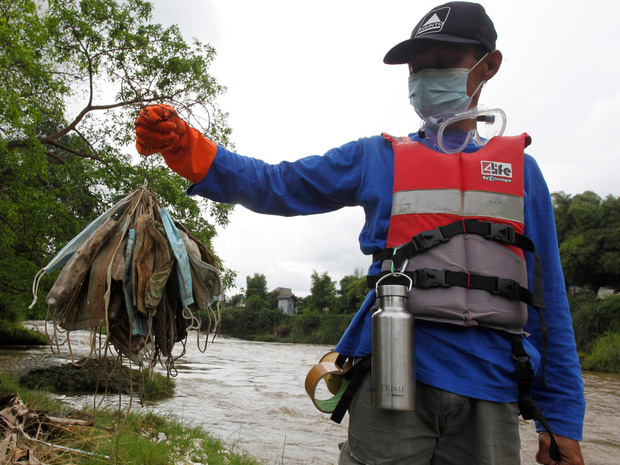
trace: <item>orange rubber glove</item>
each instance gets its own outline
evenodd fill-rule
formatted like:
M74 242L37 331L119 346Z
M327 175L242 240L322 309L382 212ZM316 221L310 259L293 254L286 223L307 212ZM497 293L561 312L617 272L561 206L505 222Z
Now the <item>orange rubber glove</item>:
M146 156L156 153L161 153L167 165L174 171L195 184L201 181L209 170L217 151L217 145L203 136L198 131L191 127L177 115L174 109L168 105L150 105L142 109L135 123L136 131L136 147L139 153Z
M146 156L172 148L180 139L188 129L188 124L179 117L170 105L152 105L144 107L141 111L135 123L136 131L136 146L139 153Z

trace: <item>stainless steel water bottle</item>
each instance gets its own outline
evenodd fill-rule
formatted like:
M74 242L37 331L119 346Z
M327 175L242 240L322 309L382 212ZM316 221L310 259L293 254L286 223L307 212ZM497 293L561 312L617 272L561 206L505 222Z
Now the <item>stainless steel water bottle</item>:
M407 309L408 287L403 285L377 285L378 310L372 315L372 363L371 367L372 387L372 406L385 409L410 411L415 410L415 380L414 361L413 316Z

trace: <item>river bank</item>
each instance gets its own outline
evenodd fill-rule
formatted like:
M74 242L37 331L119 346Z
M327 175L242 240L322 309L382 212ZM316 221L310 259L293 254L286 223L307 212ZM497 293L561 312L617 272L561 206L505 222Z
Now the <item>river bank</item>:
M27 328L20 323L16 323L0 320L0 342L2 346L13 346L44 345L48 345L48 337L37 329L32 330Z
M174 418L143 411L129 410L123 406L120 411L109 407L98 410L76 410L68 404L55 399L47 393L30 390L18 385L12 377L5 374L0 376L0 463L11 463L26 459L28 464L73 465L109 464L111 460L118 464L172 465L260 465L259 461L246 454L237 452L199 427L191 427Z

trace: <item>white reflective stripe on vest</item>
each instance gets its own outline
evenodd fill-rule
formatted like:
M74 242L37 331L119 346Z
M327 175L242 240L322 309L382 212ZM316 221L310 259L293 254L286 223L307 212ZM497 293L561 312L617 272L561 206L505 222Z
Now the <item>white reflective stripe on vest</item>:
M461 191L457 189L429 189L427 190L418 190L398 191L393 194L392 216L408 214L451 214L463 217L490 217L524 223L523 198L518 196L508 194L484 191Z

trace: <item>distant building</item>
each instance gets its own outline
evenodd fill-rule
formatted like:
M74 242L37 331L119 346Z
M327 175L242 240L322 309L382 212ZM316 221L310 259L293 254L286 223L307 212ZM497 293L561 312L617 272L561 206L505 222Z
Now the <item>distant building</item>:
M607 297L613 295L618 294L618 289L616 289L605 287L601 287L598 292L598 297L601 298Z
M279 287L273 290L279 294L277 298L278 302L278 307L283 314L294 315L295 313L295 308L294 297L291 290L292 289Z

